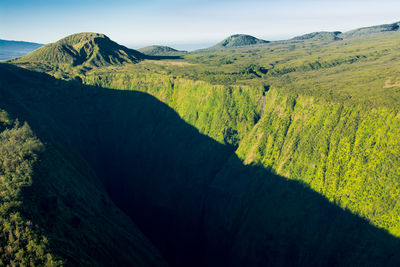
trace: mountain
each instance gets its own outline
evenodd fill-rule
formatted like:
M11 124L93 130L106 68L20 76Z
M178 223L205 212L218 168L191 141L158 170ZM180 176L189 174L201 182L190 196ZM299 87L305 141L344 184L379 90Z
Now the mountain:
M362 36L374 34L378 33L395 32L399 31L400 26L400 22L395 22L397 23L379 25L377 26L365 27L353 30L343 33L342 37L344 38L348 38Z
M247 46L269 43L269 41L262 40L252 36L243 34L237 34L230 36L211 48L218 49L225 48L229 48Z
M23 57L13 60L16 63L35 63L58 64L70 65L74 67L97 67L111 65L119 65L127 63L136 63L145 58L143 54L135 50L127 48L116 43L103 34L93 33L77 33L64 38L54 43L48 44L33 52Z
M310 40L317 41L332 41L341 40L343 39L339 37L341 33L342 32L335 31L337 32L315 32L299 36L295 37L289 40L300 41Z
M138 49L138 51L144 54L152 56L170 56L181 55L187 53L186 51L180 51L170 47L166 46L152 45L154 46L149 46Z
M37 49L42 46L44 46L42 44L34 43L30 42L18 41L0 40L0 61L6 60L23 56Z

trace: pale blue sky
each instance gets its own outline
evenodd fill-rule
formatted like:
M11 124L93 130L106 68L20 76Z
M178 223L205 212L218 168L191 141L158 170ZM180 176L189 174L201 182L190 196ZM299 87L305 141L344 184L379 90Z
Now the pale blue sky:
M17 40L23 40L44 43L52 42L73 33L90 31L104 33L112 39L127 46L137 48L145 45L156 44L172 45L179 48L197 48L218 42L231 34L244 33L268 40L273 40L289 38L301 34L317 31L345 31L360 27L400 21L400 0L363 1L359 0L318 0L295 1L291 0L272 1L266 0L222 0L218 1L202 0L140 0L71 0L67 1L49 0L0 0L0 39Z

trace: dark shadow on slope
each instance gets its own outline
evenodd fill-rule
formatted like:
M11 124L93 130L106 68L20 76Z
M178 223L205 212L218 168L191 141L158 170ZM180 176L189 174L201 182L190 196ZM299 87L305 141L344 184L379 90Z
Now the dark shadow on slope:
M45 152L40 155L33 178L33 185L23 190L23 211L24 217L39 226L50 242L52 252L63 259L67 266L166 266L167 264L160 254L132 222L111 200L102 182L97 176L94 169L84 157L82 151L93 150L99 144L90 140L95 129L85 132L87 127L91 127L90 121L94 116L90 100L96 98L97 93L90 89L86 90L76 82L66 82L56 80L47 75L28 71L8 65L0 64L0 107L21 121L27 121L34 132L46 146Z
M175 59L183 59L183 57L178 55L179 56L154 56L146 55L146 59L157 60Z
M332 204L303 184L273 174L258 166L245 166L229 148L201 134L193 127L184 122L171 108L149 95L132 91L121 91L80 85L76 82L60 81L43 74L23 70L10 65L0 64L0 107L27 121L39 137L62 153L67 162L80 172L81 178L100 187L105 186L112 200L131 218L158 249L172 266L396 266L400 265L400 241L385 231L372 226L366 221ZM56 208L48 205L42 219L32 217L46 231L51 231L53 247L69 242L75 245L80 245L66 233L63 227L52 228L52 220L60 215L60 211L52 217L48 214L57 209L57 205L68 206L65 199L57 200ZM85 163L101 178L101 184L85 172ZM79 220L67 222L76 226L74 231L80 232ZM69 188L66 181L60 181L56 186ZM77 217L85 221L85 213ZM111 205L104 196L105 205ZM103 251L94 251L93 257ZM80 200L66 197L72 202ZM77 161L75 157L81 157L83 161ZM115 237L112 242L120 244ZM96 214L105 217L110 214Z

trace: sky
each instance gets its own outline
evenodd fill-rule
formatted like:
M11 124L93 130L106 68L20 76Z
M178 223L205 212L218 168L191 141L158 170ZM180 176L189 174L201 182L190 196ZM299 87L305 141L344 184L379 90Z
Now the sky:
M233 34L239 33L248 34L267 40L277 40L286 39L303 34L318 31L345 31L361 27L390 23L400 21L400 0L305 0L301 1L287 0L179 0L71 0L64 1L54 0L0 0L0 39L28 41L42 43L54 42L70 34L81 32L93 32L104 33L114 41L132 48L139 48L151 44L169 45L179 49L195 49L210 46Z

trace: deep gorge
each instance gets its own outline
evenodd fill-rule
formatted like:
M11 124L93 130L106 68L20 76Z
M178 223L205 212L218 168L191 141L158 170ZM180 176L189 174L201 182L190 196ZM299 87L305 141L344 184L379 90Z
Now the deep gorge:
M44 217L36 217L33 212L25 214L47 232L50 244L60 256L73 266L74 262L70 255L81 255L90 263L98 263L100 255L91 251L95 245L97 251L107 251L102 263L128 264L133 250L139 259L146 259L153 264L162 264L162 260L152 256L156 249L171 266L203 266L314 265L323 266L342 265L374 266L382 263L395 266L400 260L397 253L400 243L398 239L339 206L342 202L334 204L320 194L312 190L314 184L307 181L310 170L324 168L316 164L314 168L295 171L308 160L316 162L316 154L305 152L301 155L299 148L319 147L311 143L315 135L298 136L299 129L308 128L314 123L321 134L348 129L348 124L341 125L341 120L351 121L355 117L362 126L362 120L342 107L323 103L326 111L321 110L322 104L300 97L294 99L280 96L271 89L267 94L264 115L256 121L257 111L247 122L242 120L246 115L234 109L243 106L230 103L231 114L240 114L231 118L231 128L239 133L239 149L235 154L231 143L222 144L207 136L183 120L182 108L175 111L149 94L135 91L122 91L57 80L47 75L2 65L2 77L7 77L7 84L0 84L4 100L2 108L22 121L27 121L34 132L47 148L38 164L44 173L37 172L32 187L25 192L26 200L40 196L45 192L53 194L52 205L38 205L32 202L32 210L38 210ZM71 226L65 229L55 228L48 221L56 218L69 218ZM83 235L90 246L80 251L73 251ZM362 149L370 144L355 136L353 149ZM321 121L307 120L307 112L321 112ZM256 111L260 109L256 104L260 97L248 98ZM98 238L91 228L95 225L105 238ZM270 130L270 137L260 135L259 129ZM360 136L374 136L375 131L365 132L359 131ZM215 126L203 126L211 133L219 128ZM331 135L324 142L339 142ZM142 232L148 241L137 242ZM69 243L60 242L61 237L70 239ZM109 245L107 237L113 237L114 243ZM304 162L297 163L299 152ZM389 114L385 119L397 119ZM99 226L108 221L108 227ZM276 154L278 147L283 154ZM131 238L124 238L128 232Z

